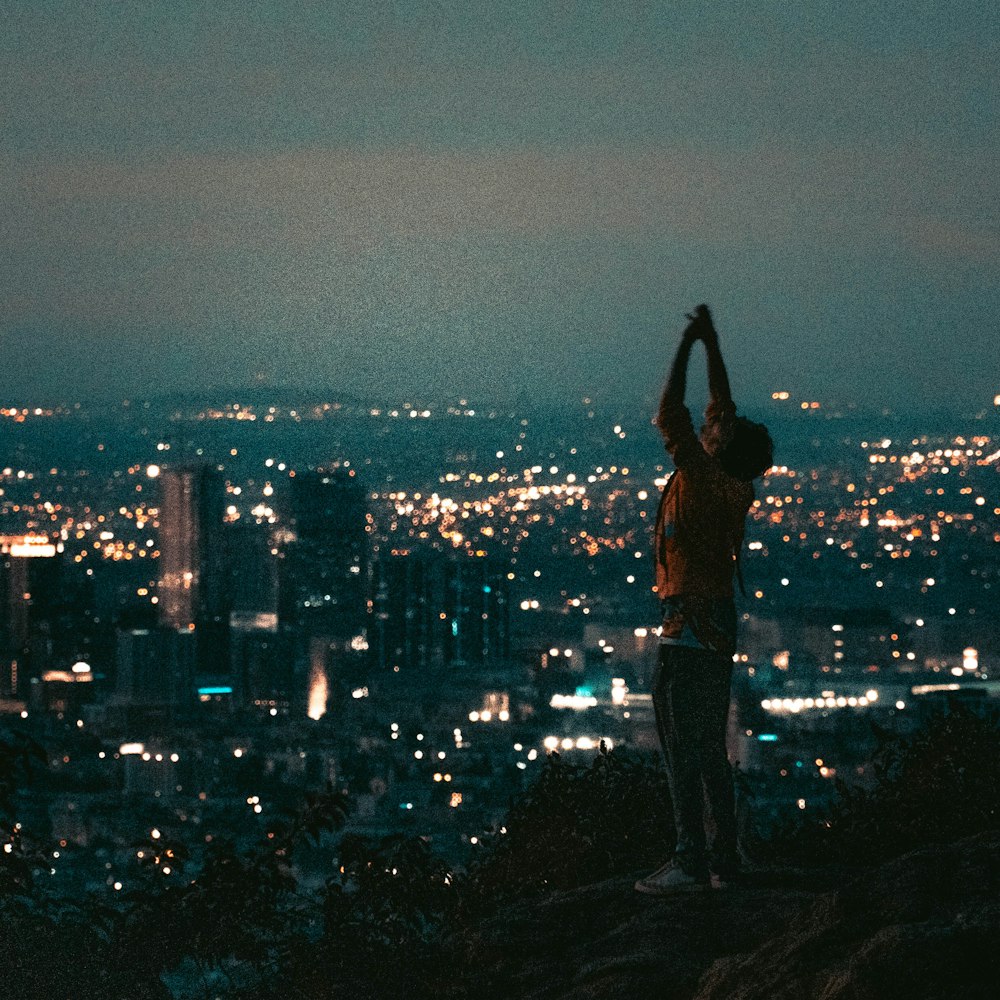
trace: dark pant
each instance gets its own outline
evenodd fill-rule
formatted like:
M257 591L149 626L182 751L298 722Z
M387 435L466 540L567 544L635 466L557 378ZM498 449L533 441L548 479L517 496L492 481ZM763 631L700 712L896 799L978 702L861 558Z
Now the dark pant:
M728 657L707 650L663 644L660 648L660 658L653 682L652 696L659 736L666 760L677 835L676 856L678 864L690 874L701 876L707 873L709 858L720 865L731 865L737 857L737 831L733 781L726 748L726 732L729 706L732 663ZM707 800L715 830L710 850L706 846L704 807Z

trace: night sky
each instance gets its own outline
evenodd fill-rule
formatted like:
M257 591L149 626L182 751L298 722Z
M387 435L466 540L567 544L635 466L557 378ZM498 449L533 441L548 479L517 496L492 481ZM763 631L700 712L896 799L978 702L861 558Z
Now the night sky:
M775 388L822 400L886 403L915 412L926 406L987 407L1000 389L997 105L1000 17L993 2L579 3L211 3L108 4L31 1L5 4L0 43L0 399L116 397L247 385L260 374L276 385L377 397L548 398L561 403L589 393L642 402L657 391L686 310L703 299L714 307L738 396L749 411Z

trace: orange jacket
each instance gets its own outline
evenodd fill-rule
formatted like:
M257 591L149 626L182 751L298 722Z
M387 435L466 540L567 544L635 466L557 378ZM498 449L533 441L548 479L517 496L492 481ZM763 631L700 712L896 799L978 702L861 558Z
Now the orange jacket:
M667 410L660 428L676 469L662 494L654 532L654 550L656 565L656 592L660 598L671 596L731 597L737 557L743 542L746 515L755 498L751 483L729 476L696 436L688 407L681 405ZM735 415L735 405L730 401L712 401L706 410L706 440L716 447L725 439Z

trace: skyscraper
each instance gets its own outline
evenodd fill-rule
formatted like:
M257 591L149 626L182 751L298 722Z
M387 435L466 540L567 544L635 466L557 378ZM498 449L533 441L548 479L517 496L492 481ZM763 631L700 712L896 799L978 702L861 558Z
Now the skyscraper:
M229 556L229 574L230 608L233 622L274 631L277 627L279 588L279 545L269 525L242 520L226 527Z
M502 569L486 559L427 552L416 554L401 552L380 557L373 566L371 600L367 632L370 668L408 675L414 680L430 669L498 664L510 657L510 628L507 579Z
M160 566L158 587L160 624L167 628L197 632L199 670L208 673L228 672L227 640L229 621L229 594L227 584L227 549L224 531L225 486L221 475L214 467L201 464L163 469L159 475L159 532Z
M53 628L58 611L62 562L59 556L62 547L43 536L0 536L0 652L3 658L3 676L0 680L0 694L21 697L25 695L29 678L40 674L47 666L52 652Z
M451 665L482 665L506 659L510 653L510 624L507 580L503 572L483 558L453 557L444 566L443 609L437 616L444 625L443 640L444 662Z
M431 564L425 557L403 552L380 557L374 564L372 572L372 596L367 633L370 663L374 670L384 672L422 673L432 662L435 651L434 644L435 620Z
M360 633L365 625L368 542L366 527L367 505L363 487L351 471L337 470L330 472L299 472L291 482L290 540L286 543L282 568L281 618L284 625L338 638L349 638Z
M145 711L166 712L190 710L195 700L195 674L198 645L196 634L184 630L162 629L127 629L118 631L116 654L117 664L115 693L113 704L120 707Z

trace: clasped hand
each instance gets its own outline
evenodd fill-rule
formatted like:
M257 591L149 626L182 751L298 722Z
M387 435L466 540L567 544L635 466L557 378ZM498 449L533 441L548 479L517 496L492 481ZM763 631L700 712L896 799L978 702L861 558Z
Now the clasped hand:
M698 340L702 340L708 343L715 340L717 336L708 307L704 304L699 304L694 311L685 317L690 321L683 334L684 339L692 343Z

